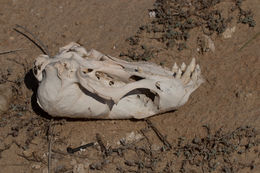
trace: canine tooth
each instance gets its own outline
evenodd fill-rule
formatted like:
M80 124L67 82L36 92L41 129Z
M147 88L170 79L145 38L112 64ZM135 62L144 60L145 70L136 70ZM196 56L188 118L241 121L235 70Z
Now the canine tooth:
M198 73L196 69L195 70L192 74L191 80L192 79L194 81L196 81L198 77Z
M181 71L183 71L184 72L186 68L186 64L183 62L181 66Z
M188 66L182 77L183 82L184 84L188 82L190 80L190 76L191 74L194 70L196 65L195 62L195 58L192 58L192 60L190 64Z
M200 66L197 64L193 73L192 74L192 79L193 81L197 81L198 77L200 74L201 73Z
M180 79L181 77L182 72L181 69L178 69L178 71L176 77L176 78Z
M178 67L176 63L177 62L175 62L172 68L172 72L177 73L178 69Z
M196 62L195 58L192 58L192 60L188 68L190 68L190 71L193 72L195 68L196 64Z
M200 75L201 71L200 67L197 63L196 68L196 69Z
M197 63L196 65L196 69L199 69L200 71L200 67Z

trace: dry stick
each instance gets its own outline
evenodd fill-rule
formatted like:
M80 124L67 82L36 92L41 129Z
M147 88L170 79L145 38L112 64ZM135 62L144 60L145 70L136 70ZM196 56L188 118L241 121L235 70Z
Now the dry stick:
M16 50L12 50L0 52L0 55L9 54L10 53L14 53L18 51L25 50L23 49L14 49Z
M60 155L73 157L86 159L87 157L88 159L88 155L73 155L63 151L57 150L52 149L51 152L52 150L52 155L55 154L59 154Z
M35 157L35 156L30 157L23 155L25 154L20 154L18 153L17 155L25 159L30 162L40 162L46 165L46 162L43 160Z
M145 133L145 131L146 130L142 129L140 131L146 140L148 144L150 149L151 149L152 144L151 143L149 139Z
M47 48L34 34L24 27L19 25L16 25L16 28L13 28L14 30L22 35L28 39L40 49L43 53L47 55L51 58L52 57ZM24 31L32 36L32 38L31 38L26 34L23 32L17 29L20 28L24 30ZM34 41L35 40L37 41Z
M89 143L84 145L82 145L78 147L73 148L69 147L67 148L67 152L71 154L72 154L81 150L82 149L84 149L90 147L94 145L94 142Z
M243 45L239 50L240 51L244 48L252 41L257 38L260 34L260 32L257 33Z
M108 152L101 138L100 134L97 133L96 136L97 141L101 148L101 152L105 155L103 156L106 157L108 156Z
M147 123L149 127L151 127L158 137L168 149L172 149L172 147L170 143L169 143L165 137L166 136L163 136L160 132L152 123L149 119L146 119L146 123Z
M145 138L148 144L149 148L149 154L152 158L153 157L152 146L152 145L149 139L145 133L145 131L146 130L142 129L140 131Z

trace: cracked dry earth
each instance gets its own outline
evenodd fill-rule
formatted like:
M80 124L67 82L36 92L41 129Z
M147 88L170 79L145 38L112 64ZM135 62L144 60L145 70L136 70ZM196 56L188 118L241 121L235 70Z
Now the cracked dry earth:
M52 55L56 54L59 48L72 41L76 41L88 49L94 48L99 51L116 57L131 48L126 39L136 34L140 26L150 23L149 10L154 8L155 0L129 0L125 1L115 0L106 1L96 0L83 1L79 0L71 1L65 1L0 0L0 78L0 95L7 98L7 110L0 113L0 172L6 173L71 172L79 173L88 172L224 172L260 172L259 132L260 128L260 53L259 47L260 39L260 2L256 0L246 0L242 2L242 8L251 10L253 14L256 25L252 27L233 21L227 24L227 28L237 28L226 38L223 33L218 34L214 33L207 37L203 36L202 28L198 27L190 30L186 49L180 51L176 48L165 49L163 46L157 56L148 60L169 67L176 61L179 65L184 61L187 65L194 56L201 67L202 73L206 81L191 96L188 102L178 110L155 116L145 120L87 120L53 119L39 108L35 101L36 81L32 76L31 69L34 59L42 52L30 41L13 29L16 24L24 26L33 33L45 44ZM209 38L214 45L215 49L210 49L202 53L197 49L206 50L205 45L198 44L198 38L202 37ZM93 141L95 145L72 154L67 153L67 147L76 147ZM141 39L142 43L159 48L158 42L147 39L149 35L144 34ZM221 1L215 8L225 9L230 1ZM14 52L4 53L12 50L18 50ZM120 57L128 60L127 57Z

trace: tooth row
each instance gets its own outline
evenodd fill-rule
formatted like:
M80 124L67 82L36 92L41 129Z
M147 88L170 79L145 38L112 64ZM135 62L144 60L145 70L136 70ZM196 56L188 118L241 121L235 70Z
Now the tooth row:
M187 67L185 63L182 63L181 67L179 68L177 64L175 62L172 68L173 76L175 76L175 78L180 79L181 79L184 84L188 83L191 80L189 79L195 80L197 79L199 74L200 74L200 69L199 65L196 65L195 58L194 59L193 57L191 62Z

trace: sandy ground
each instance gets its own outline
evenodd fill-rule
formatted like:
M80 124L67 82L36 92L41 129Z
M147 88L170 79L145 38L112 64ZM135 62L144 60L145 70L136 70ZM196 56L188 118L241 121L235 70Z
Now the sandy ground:
M6 173L19 172L48 172L48 164L52 172L172 172L181 172L181 163L174 155L174 149L167 151L160 151L163 158L158 159L156 167L152 169L128 163L129 160L146 159L146 156L128 151L122 157L115 154L111 156L104 156L97 145L93 147L72 155L66 154L66 149L69 145L73 147L96 141L96 133L100 134L102 140L107 148L117 147L120 140L133 132L138 135L141 129L145 129L152 148L156 150L164 145L151 129L147 129L147 122L142 120L111 120L107 121L69 120L57 120L51 121L50 117L38 109L35 102L35 80L31 76L30 70L34 60L42 52L30 41L20 34L13 30L16 24L24 26L38 37L48 48L53 56L58 49L72 41L77 41L89 49L93 48L107 54L118 57L121 52L127 50L130 46L125 40L136 33L140 26L150 22L148 10L153 8L154 0L129 0L125 1L115 0L106 1L98 0L83 1L79 0L72 1L62 0L51 1L15 0L0 0L0 52L19 49L16 53L0 54L1 74L3 78L9 80L1 80L1 85L8 85L12 90L13 95L8 110L0 115L0 172ZM192 56L196 58L202 69L202 73L206 82L197 90L192 95L187 104L175 111L155 116L149 119L162 134L167 136L167 140L172 146L176 146L181 136L190 141L196 137L202 138L207 135L204 125L208 126L213 134L221 127L225 133L233 131L239 127L249 126L259 131L260 127L260 38L259 34L260 30L260 2L256 0L247 0L242 6L252 10L256 24L255 28L234 22L227 27L237 27L231 38L225 38L221 35L212 34L211 38L215 46L215 51L209 51L203 54L197 51L197 38L201 33L199 28L191 31L191 37L187 43L188 48L180 52L175 49L162 51L157 58L149 60L170 67L175 61L179 64L183 62L188 63ZM253 148L238 156L232 155L232 159L237 158L237 163L233 159L232 163L250 165L240 169L226 170L220 166L211 172L260 172L260 161L259 144L254 144ZM185 172L202 172L201 166L193 168L186 168ZM52 157L48 161L48 155L50 140L51 138ZM250 40L251 41L240 50L243 45ZM255 139L259 141L259 132Z

